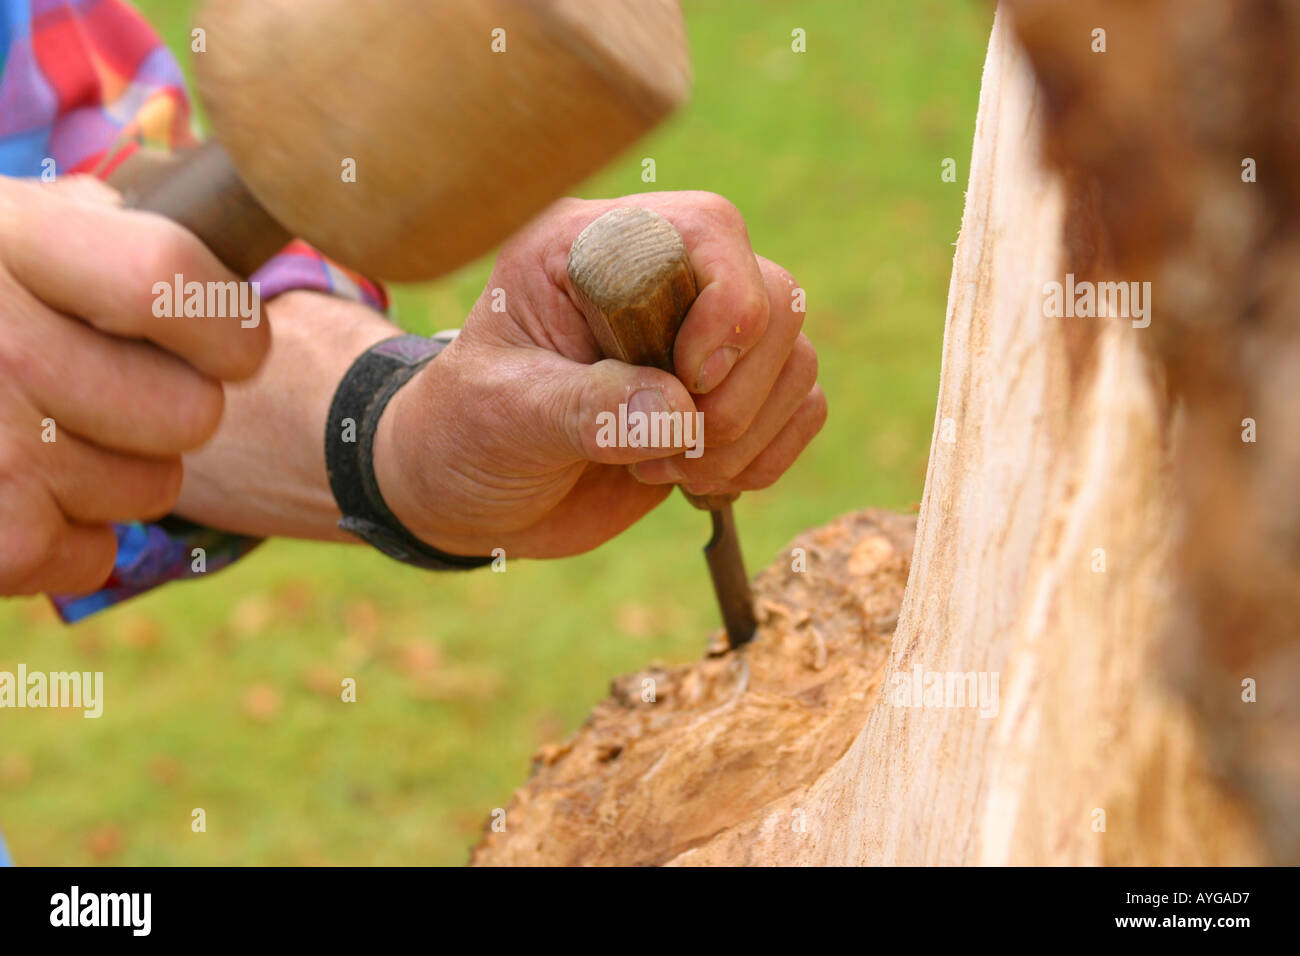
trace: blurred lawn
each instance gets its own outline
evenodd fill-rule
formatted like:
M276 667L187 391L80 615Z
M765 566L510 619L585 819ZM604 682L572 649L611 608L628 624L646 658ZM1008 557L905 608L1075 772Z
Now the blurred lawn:
M362 548L276 541L207 582L173 586L69 629L58 624L42 599L0 602L0 670L103 670L106 704L100 721L56 710L5 711L0 718L0 825L19 864L461 864L489 814L525 779L534 747L576 728L613 677L657 658L676 663L697 657L718 621L700 549L708 522L675 497L632 531L590 555L557 563L511 563L505 575L425 576ZM806 329L818 347L832 415L821 438L777 488L743 497L737 511L750 570L756 572L798 531L856 507L878 505L905 509L919 498L933 418L945 297L963 198L990 7L960 0L686 0L697 78L694 102L674 121L580 191L586 197L689 188L724 192L745 212L755 247L792 270L809 293ZM488 259L436 284L395 289L401 324L417 332L458 325L488 275ZM138 0L176 50L187 50L190 0ZM339 702L339 680L357 678L359 703ZM657 159L657 186L639 180L644 155ZM957 159L958 183L940 182L943 158ZM789 50L794 27L807 30L807 54ZM207 833L191 833L191 810L206 810Z

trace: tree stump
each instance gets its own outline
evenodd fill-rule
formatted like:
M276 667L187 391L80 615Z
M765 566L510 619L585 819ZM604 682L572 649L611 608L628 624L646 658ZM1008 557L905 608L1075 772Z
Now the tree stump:
M536 755L533 777L506 809L504 831L489 833L472 858L479 865L628 865L665 863L737 826L767 815L769 805L820 776L844 754L861 728L861 715L878 693L902 599L914 537L915 519L877 510L851 514L799 537L754 583L760 628L754 641L730 653L720 631L716 655L674 670L652 668L614 681L610 694L571 740L544 748Z
M474 855L475 864L1219 864L1300 860L1300 655L1295 637L1300 614L1300 402L1292 385L1300 371L1295 204L1300 203L1300 17L1280 4L1071 2L1023 0L999 11L986 60L967 200L952 276L932 452L912 550L910 519L875 511L849 515L796 541L810 557L803 573L786 553L757 581L764 623L753 645L674 671L626 677L570 741L539 753L534 773ZM1058 316L1046 302L1052 283L1149 282L1148 315ZM1261 179L1243 182L1243 156L1258 159ZM1259 441L1242 441L1245 418L1259 422ZM1096 27L1106 28L1107 52L1094 52Z

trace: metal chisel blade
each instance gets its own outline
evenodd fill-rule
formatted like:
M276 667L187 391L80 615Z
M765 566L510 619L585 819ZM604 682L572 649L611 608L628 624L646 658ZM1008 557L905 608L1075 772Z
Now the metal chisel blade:
M740 549L732 508L728 505L721 509L711 511L713 533L704 550L727 635L729 644L733 650L752 640L757 627L752 594Z

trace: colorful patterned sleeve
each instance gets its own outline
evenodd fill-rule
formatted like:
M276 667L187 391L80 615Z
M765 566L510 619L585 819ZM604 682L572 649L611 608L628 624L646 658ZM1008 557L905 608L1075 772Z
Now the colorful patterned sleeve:
M132 153L142 147L174 151L195 145L190 104L179 65L149 25L122 0L0 0L0 175L46 178L82 172L106 178ZM101 589L87 595L51 597L64 621L75 621L167 582L219 570L255 548L258 539L210 530L173 518L158 522L116 525L118 549L114 570ZM385 312L389 305L383 287L331 261L302 241L294 241L250 278L259 282L263 301L290 290L312 290L345 297Z

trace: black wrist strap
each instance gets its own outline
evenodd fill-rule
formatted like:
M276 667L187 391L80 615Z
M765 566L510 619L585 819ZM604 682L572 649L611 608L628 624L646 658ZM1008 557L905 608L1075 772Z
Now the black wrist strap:
M331 489L342 514L339 527L404 563L431 570L466 570L490 564L493 558L455 556L428 546L406 529L387 506L378 487L373 465L374 440L380 417L394 394L447 346L451 338L402 335L375 344L355 360L337 388L328 413L325 438L326 467Z

